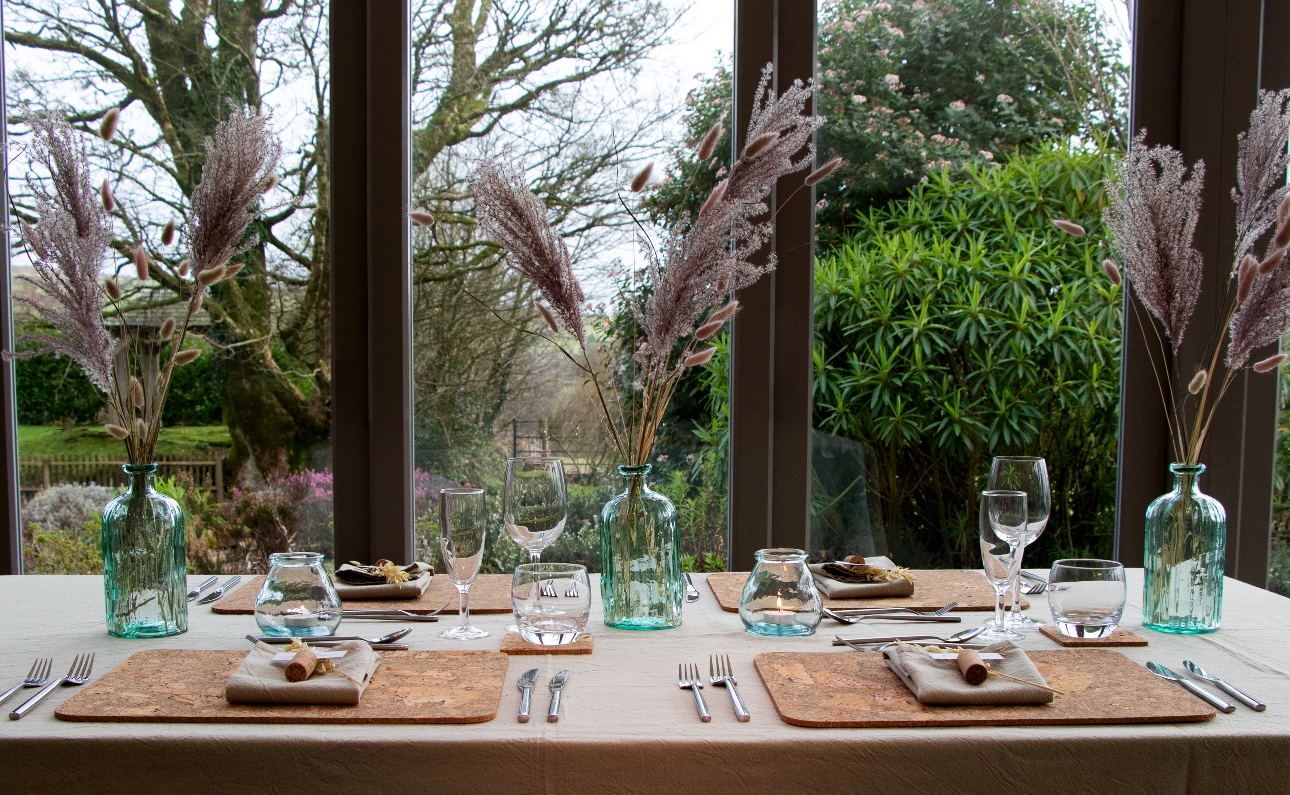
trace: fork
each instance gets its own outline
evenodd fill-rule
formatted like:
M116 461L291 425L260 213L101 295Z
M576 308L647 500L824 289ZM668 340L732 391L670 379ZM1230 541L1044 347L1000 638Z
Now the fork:
M1048 587L1048 582L1036 582L1033 584L1023 586L1023 593L1027 595L1036 595L1045 592Z
M558 598L558 595L551 580L544 580L541 585L540 590L540 595L544 597L553 598Z
M25 678L19 683L0 696L0 703L2 703L20 689L25 688L40 687L46 684L49 672L52 665L52 658L38 658L35 662Z
M8 715L11 720L17 720L22 717L47 695L60 685L67 686L77 686L82 685L88 681L92 671L95 654L78 654L66 676L52 681L41 690Z
M741 722L749 722L750 714L737 689L737 684L728 655L710 655L710 683L715 686L726 688L737 718Z
M678 668L678 681L680 689L690 689L694 696L697 711L702 722L711 722L711 717L701 693L702 685L697 665L681 664Z

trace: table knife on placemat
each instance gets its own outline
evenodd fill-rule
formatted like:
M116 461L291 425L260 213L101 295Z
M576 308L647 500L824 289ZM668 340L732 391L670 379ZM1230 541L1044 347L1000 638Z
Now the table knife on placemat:
M522 694L518 717L518 722L524 723L529 722L533 688L535 687L539 669L533 668L525 672L519 679L517 685Z
M206 589L213 585L218 581L218 577L214 576L211 576L186 594L186 600L190 602L197 598Z

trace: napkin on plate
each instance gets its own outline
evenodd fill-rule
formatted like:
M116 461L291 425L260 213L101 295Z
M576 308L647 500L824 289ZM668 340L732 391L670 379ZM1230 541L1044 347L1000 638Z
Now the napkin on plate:
M376 573L377 566L363 566L345 563L336 569L335 582L337 593L341 600L386 599L415 599L422 595L429 586L433 573L432 569L428 564L417 562L396 569L409 575L409 579L402 582L390 583L385 575Z
M954 660L933 660L923 647L910 644L888 646L884 651L886 662L921 703L939 705L1034 705L1052 703L1053 693L1048 690L998 677L988 677L982 685L969 685ZM1012 643L1005 641L980 649L981 654L1000 653L1004 659L988 662L990 668L1016 678L1047 685L1045 681L1026 654Z
M273 662L273 657L284 649L259 642L226 682L225 697L232 704L275 704L356 706L382 659L366 642L352 641L339 644L329 650L346 650L344 657L334 660L336 671L317 673L302 682L291 682L286 679L285 668Z
M902 578L889 582L845 582L830 574L845 576L843 572L833 568L841 565L834 563L808 565L817 587L827 599L850 599L912 596L914 592L914 581ZM865 565L881 568L895 568L895 564L888 558L884 557L868 557L863 559Z

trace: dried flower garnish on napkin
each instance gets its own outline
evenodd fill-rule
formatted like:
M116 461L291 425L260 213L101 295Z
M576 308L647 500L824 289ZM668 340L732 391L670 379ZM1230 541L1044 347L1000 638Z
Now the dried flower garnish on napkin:
M916 579L908 568L900 567L884 567L865 564L859 564L843 562L822 563L823 572L831 578L844 583L887 583L905 580L912 582Z
M425 563L417 562L404 566L399 566L388 560L382 558L371 565L364 565L355 560L336 568L335 578L337 582L352 585L395 584L403 583L427 573L432 573L432 567Z
M980 650L982 654L999 653L1004 659L991 662L987 680L979 685L968 684L955 661L932 659L930 650L914 644L895 644L884 650L885 661L921 703L945 705L1035 705L1051 703L1056 691L1049 687L1027 655L1012 643L1004 641Z
M817 587L827 599L856 599L912 596L914 592L914 575L907 569L895 566L887 557L851 558L845 561L809 565Z

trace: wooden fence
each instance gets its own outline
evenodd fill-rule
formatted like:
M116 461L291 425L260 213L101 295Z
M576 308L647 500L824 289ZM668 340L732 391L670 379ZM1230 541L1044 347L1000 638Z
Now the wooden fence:
M21 497L24 503L38 492L51 486L66 483L93 484L125 488L128 480L121 468L124 461L114 456L96 456L80 454L61 455L21 457L19 463ZM157 456L158 476L169 477L183 471L188 473L199 489L213 492L216 499L222 499L224 492L222 464L223 459L187 460L180 457Z

